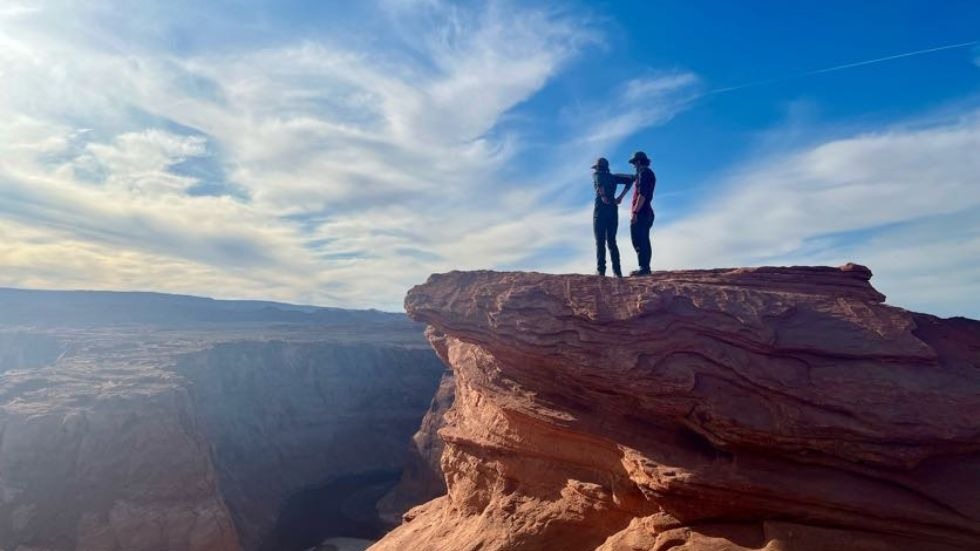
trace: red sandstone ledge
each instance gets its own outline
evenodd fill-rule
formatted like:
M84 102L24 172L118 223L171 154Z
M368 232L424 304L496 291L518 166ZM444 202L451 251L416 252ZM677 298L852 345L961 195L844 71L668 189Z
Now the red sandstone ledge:
M460 549L562 551L756 550L945 551L980 548L980 375L980 322L962 319L944 320L884 304L866 267L851 264L841 267L752 268L668 272L622 280L592 276L458 271L434 276L409 292L405 306L411 316L429 324L432 345L456 373L456 400L439 432L447 444L440 460L449 495L412 510L402 525L371 549L378 551L456 551Z

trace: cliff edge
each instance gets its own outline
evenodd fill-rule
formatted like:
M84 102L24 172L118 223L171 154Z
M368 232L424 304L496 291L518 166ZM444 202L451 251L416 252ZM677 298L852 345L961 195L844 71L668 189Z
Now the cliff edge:
M809 267L663 272L648 278L620 280L583 276L524 273L458 272L434 276L409 292L405 305L412 318L428 323L430 342L456 375L456 400L440 433L446 444L441 463L449 494L408 511L403 524L370 549L377 551L605 550L943 550L980 549L980 366L980 322L958 318L945 320L888 306L870 284L869 269L851 264L839 268Z

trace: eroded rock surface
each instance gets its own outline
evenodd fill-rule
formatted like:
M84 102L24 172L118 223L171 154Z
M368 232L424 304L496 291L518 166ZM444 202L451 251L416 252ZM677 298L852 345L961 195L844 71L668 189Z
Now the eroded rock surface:
M0 551L225 551L267 548L279 551L309 547L329 536L362 535L345 532L355 520L365 537L376 538L382 528L373 505L394 483L405 460L404 447L418 427L445 368L422 337L422 327L398 315L139 293L59 293L0 290ZM317 496L333 509L287 507L305 492L337 487L337 495ZM308 543L294 533L283 539L276 531L287 511L296 512L284 525L309 530Z
M429 324L430 342L456 373L456 400L440 433L447 444L441 462L449 494L411 510L402 525L373 547L372 551L626 550L956 550L980 548L980 322L963 319L944 320L888 306L870 284L870 270L849 264L840 268L764 268L659 273L649 278L622 280L526 273L458 272L435 276L409 293L405 304L411 316Z
M146 357L120 362L118 341L112 341L111 349L95 357L80 355L45 368L7 371L0 376L0 545L1 549L116 551L182 549L228 551L239 549L239 539L219 490L207 442L196 419L191 397L176 375L146 366Z

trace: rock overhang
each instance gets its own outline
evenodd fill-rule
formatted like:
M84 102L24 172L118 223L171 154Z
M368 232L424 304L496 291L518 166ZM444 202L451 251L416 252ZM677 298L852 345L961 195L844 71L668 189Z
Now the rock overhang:
M444 433L449 444L442 461L450 486L449 502L464 500L495 467L507 481L516 476L506 457L534 462L551 461L555 472L603 486L621 503L623 485L634 484L647 501L681 524L723 519L764 523L779 519L806 525L832 526L855 538L854 529L891 534L872 538L875 546L891 537L941 541L937 548L980 542L980 501L959 489L980 484L980 322L940 319L883 304L885 297L871 286L871 270L858 264L837 267L773 267L661 272L649 277L620 280L593 276L488 271L439 273L410 291L405 302L409 315L428 324L431 342L457 373L459 404L450 412ZM480 489L481 504L529 499L526 488L543 485L540 472L494 490ZM606 474L590 479L580 466L600 464L618 454L622 460ZM561 537L533 529L523 536L550 549ZM419 514L414 529L397 532L393 542L425 542L406 536L413 530L425 531L426 513ZM503 525L527 526L527 521L500 512ZM442 508L443 521L479 522L472 517L454 518ZM635 521L649 513L641 506L634 510ZM570 459L576 447L589 457ZM443 549L423 543L417 549ZM621 481L623 467L631 482Z

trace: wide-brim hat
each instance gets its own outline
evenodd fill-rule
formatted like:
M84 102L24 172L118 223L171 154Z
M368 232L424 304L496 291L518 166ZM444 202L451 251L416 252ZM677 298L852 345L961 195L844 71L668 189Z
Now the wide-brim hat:
M591 167L593 169L609 169L609 163L607 159L603 157L599 157L596 161Z
M650 160L647 156L643 151L636 151L633 156L628 162L631 164L639 164L637 163L649 164Z

